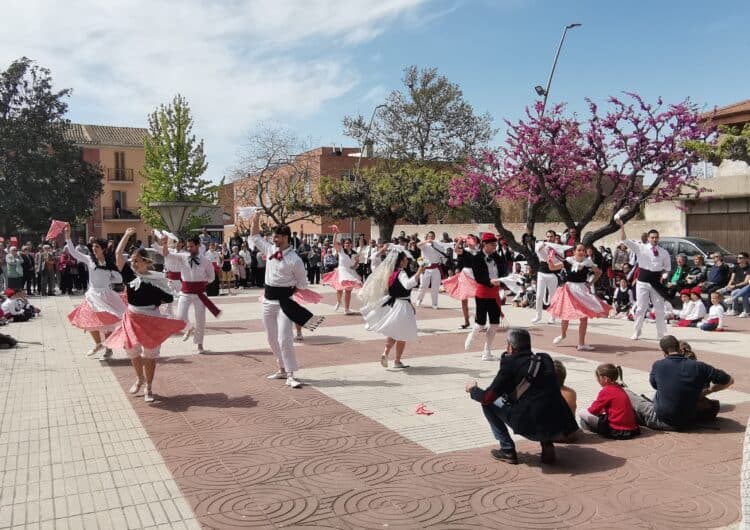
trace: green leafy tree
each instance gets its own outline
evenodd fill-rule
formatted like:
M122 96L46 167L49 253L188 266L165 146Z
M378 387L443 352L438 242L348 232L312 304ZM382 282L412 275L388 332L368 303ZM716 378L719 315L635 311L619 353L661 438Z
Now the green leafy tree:
M430 212L441 217L444 213L440 208L447 209L445 198L448 192L450 181L456 174L446 169L427 165L423 163L393 159L381 159L376 165L362 169L354 182L339 177L325 176L321 177L318 190L320 196L325 198L325 204L313 205L305 205L306 209L317 214L329 215L335 218L351 217L372 218L379 228L381 239L390 239L395 225L400 218L413 223L425 223Z
M66 99L72 94L70 89L54 90L50 71L37 65L30 59L24 57L13 62L8 69L0 73L0 191L0 233L7 234L14 231L45 231L52 217L74 221L90 217L96 197L102 193L102 168L83 161L82 150L65 136L70 122L64 117L67 111Z
M486 146L496 131L491 126L492 119L489 114L476 115L472 106L464 100L460 86L440 75L435 67L419 70L416 65L405 68L403 80L406 91L393 90L387 97L380 111L376 113L370 127L364 116L345 117L343 121L345 134L358 140L361 146L365 139L372 140L382 156L418 160L452 162L460 160Z
M147 223L156 228L167 228L158 212L147 205L153 202L194 202L198 204L214 203L220 186L202 177L207 169L203 140L198 141L192 133L193 123L189 105L185 98L178 94L168 106L162 105L149 116L149 135L144 142L145 158L143 173L145 181L141 188L140 202L141 202L140 214ZM193 229L206 222L205 216L198 215L198 205L189 219L185 230Z
M729 160L742 161L750 165L750 123L747 123L742 126L720 126L719 131L720 135L717 141L713 142L693 141L688 143L688 146L698 152L702 158L713 164L718 166L723 160Z

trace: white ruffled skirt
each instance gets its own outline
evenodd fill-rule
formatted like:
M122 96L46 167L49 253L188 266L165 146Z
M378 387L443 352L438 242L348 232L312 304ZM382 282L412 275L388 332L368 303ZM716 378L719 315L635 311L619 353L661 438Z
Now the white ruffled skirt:
M366 322L366 329L383 335L399 341L417 341L417 324L415 310L409 299L395 299L393 306L383 305L389 300L390 296L385 296L373 304L363 307L361 312Z

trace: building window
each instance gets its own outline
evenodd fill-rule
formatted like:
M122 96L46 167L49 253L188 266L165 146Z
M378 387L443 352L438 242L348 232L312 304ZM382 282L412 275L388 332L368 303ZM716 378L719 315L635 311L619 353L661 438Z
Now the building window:
M115 172L115 176L117 180L125 180L126 167L125 164L125 152L114 152Z
M349 169L350 170L345 170L341 171L341 176L342 180L347 180L351 183L352 183L356 182L356 175L353 170Z
M126 191L113 191L112 194L113 194L112 198L113 202L114 215L116 219L122 218L123 211L127 206L126 195Z

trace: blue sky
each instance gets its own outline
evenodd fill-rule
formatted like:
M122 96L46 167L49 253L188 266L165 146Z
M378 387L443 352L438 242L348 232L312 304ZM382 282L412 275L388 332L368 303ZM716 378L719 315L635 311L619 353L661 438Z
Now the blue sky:
M707 109L750 98L749 40L750 3L746 1L674 1L430 0L244 0L210 3L194 0L173 3L125 0L116 12L96 1L12 0L5 12L15 23L0 35L0 63L4 69L15 58L26 55L51 69L59 87L73 87L69 117L75 122L146 126L146 115L178 91L187 97L195 111L195 133L206 140L210 178L219 178L235 165L245 132L262 121L280 124L319 145L354 144L342 134L341 119L348 114L369 114L391 90L401 88L401 74L405 66L435 67L463 89L465 97L479 112L488 111L502 130L504 118L518 119L534 100L533 85L544 85L564 26L575 21L583 25L568 32L551 90L550 102L568 101L570 111L585 111L584 97L603 102L607 96L635 90L650 101L661 95L668 102L688 97Z

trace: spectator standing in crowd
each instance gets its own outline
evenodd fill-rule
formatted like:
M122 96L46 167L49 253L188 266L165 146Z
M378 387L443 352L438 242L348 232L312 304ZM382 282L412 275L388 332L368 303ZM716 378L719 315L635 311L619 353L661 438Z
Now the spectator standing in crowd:
M364 282L370 273L369 266L369 251L370 247L367 245L367 241L364 234L360 234L355 250L358 256L358 260L357 272Z
M7 267L6 263L7 251L5 245L4 239L0 237L0 291L4 291L7 286Z
M321 276L322 259L321 254L321 248L316 245L308 253L307 271L308 283L313 284L319 284Z
M323 248L323 272L328 273L336 269L338 265L338 258L331 248L327 242Z
M16 246L11 246L6 257L6 271L8 282L8 287L16 291L23 289L24 278L23 265L23 259L19 254Z
M72 294L73 288L72 268L77 268L77 262L71 256L66 247L58 258L58 271L60 274L60 288L61 294Z
M481 403L483 412L500 447L490 451L494 459L517 465L518 459L514 442L509 433L508 426L518 435L541 443L541 459L544 464L554 463L556 458L553 440L566 437L578 430L573 414L561 394L553 362L548 353L532 353L529 331L519 328L513 328L508 331L506 352L502 355L498 373L487 389L481 389L475 381L467 385L466 390L472 399Z
M89 271L86 263L82 261L78 261L78 282L77 289L85 291L88 287L89 275ZM75 250L80 254L91 257L91 250L85 243L83 238L79 238Z
M22 246L21 253L21 257L23 261L22 268L23 266L24 280L24 289L28 295L34 295L34 280L35 276L34 267L34 258L30 251L30 244Z
M617 272L622 271L625 264L630 262L631 255L626 245L622 243L617 245L614 251L612 265L613 270Z
M659 342L664 358L655 362L652 366L649 378L650 384L656 391L653 402L627 389L625 390L636 413L638 424L657 430L678 430L688 428L700 422L713 421L719 413L719 401L707 398L708 395L726 389L734 383L733 378L725 372L705 363L690 359L680 350L679 342L673 335L665 335Z

